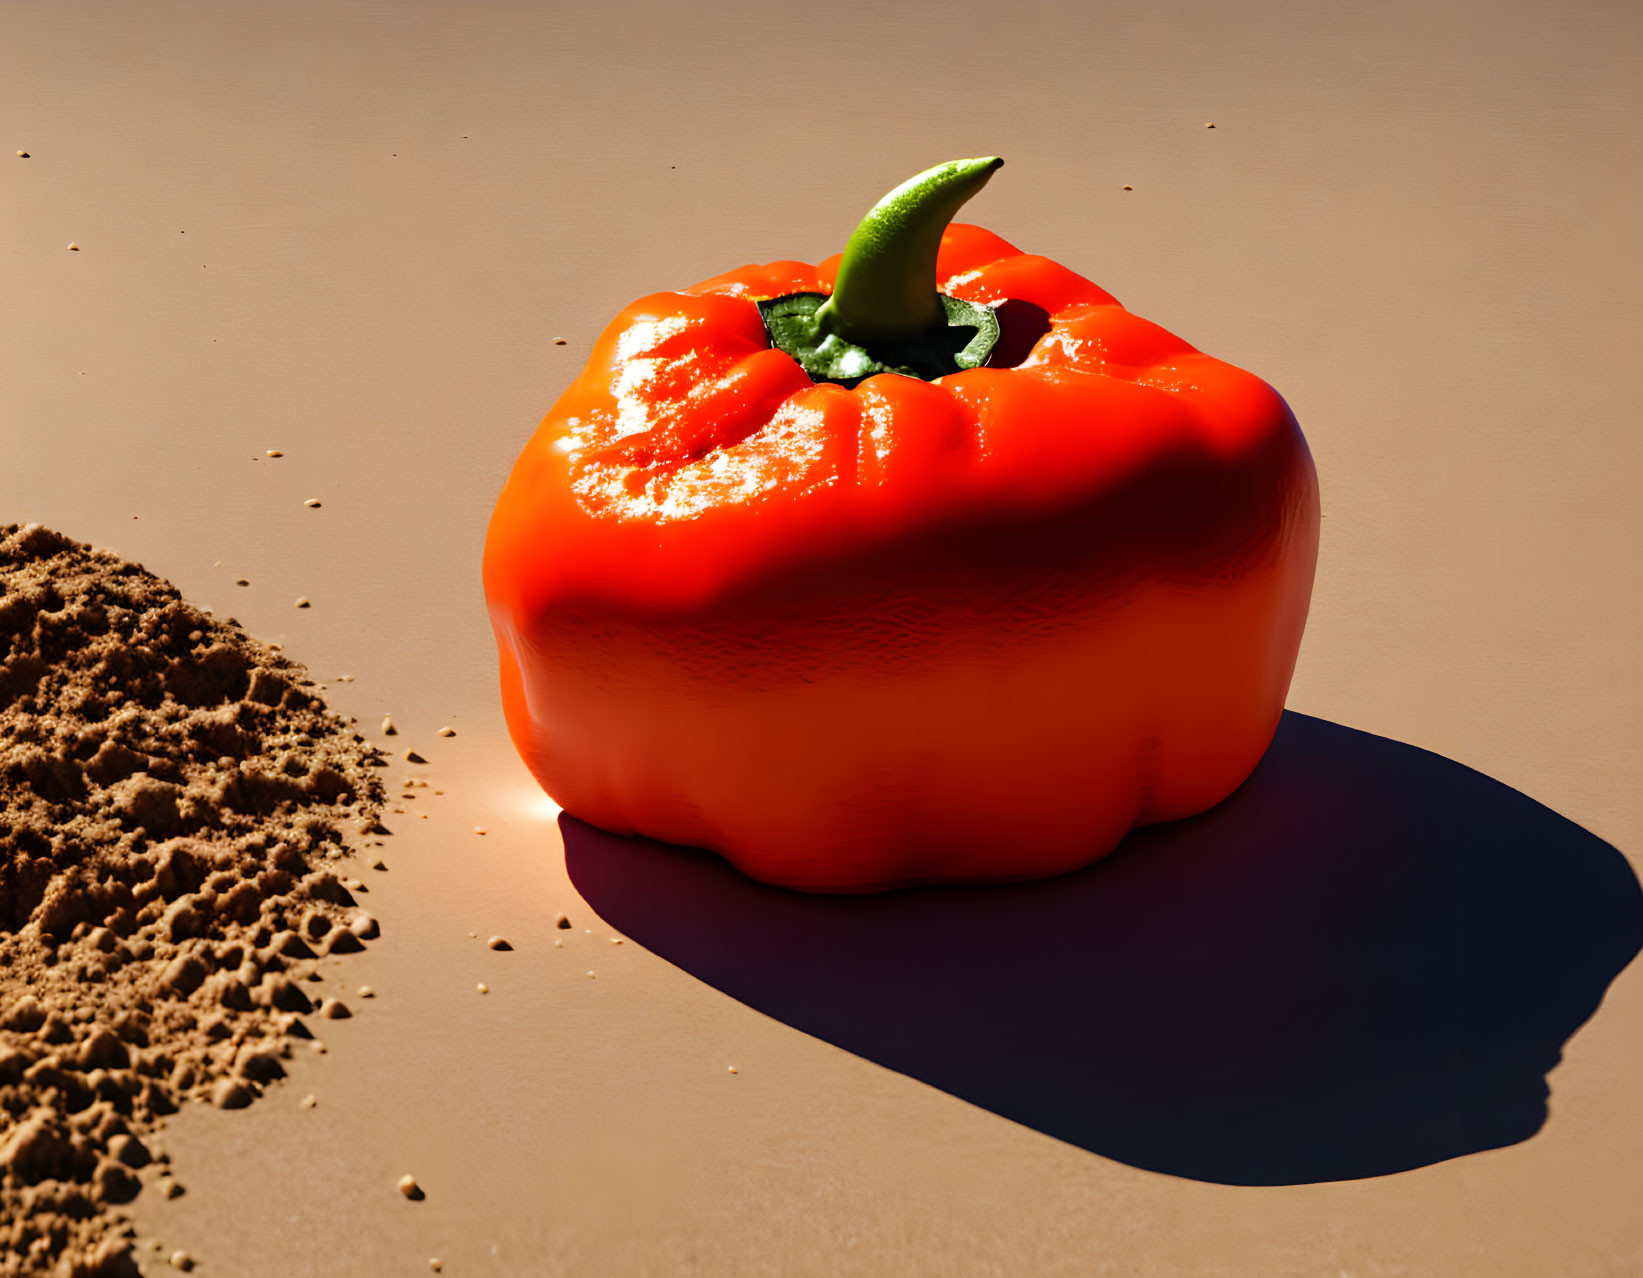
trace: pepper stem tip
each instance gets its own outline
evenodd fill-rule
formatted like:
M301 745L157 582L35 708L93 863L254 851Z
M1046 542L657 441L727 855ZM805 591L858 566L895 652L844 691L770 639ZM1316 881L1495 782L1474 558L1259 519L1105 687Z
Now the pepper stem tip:
M936 288L936 261L943 232L959 210L1003 164L1002 157L992 156L949 161L914 176L885 195L862 220L846 245L832 295L816 314L824 330L856 343L896 344L910 342L946 325L945 313Z

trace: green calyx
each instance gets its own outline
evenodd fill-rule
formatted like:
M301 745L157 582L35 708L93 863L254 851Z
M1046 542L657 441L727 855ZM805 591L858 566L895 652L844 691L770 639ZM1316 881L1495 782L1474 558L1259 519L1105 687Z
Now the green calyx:
M935 288L936 260L943 231L963 204L980 190L1004 161L996 157L952 161L919 174L884 196L864 218L846 245L832 294L800 293L757 303L773 345L792 356L813 380L851 386L876 373L891 372L928 380L984 364L999 336L998 320L991 309L939 294Z
M818 293L798 293L758 303L773 345L793 357L814 381L853 386L869 376L889 372L930 380L984 363L1000 335L998 321L990 309L937 294L941 322L911 339L894 344L879 340L865 347L826 329L824 316L829 295Z

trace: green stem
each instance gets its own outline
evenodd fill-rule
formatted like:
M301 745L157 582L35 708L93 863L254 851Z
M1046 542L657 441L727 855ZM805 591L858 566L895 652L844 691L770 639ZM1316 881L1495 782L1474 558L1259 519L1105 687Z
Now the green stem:
M948 162L913 177L884 196L859 224L846 246L831 297L815 314L821 330L858 345L906 346L944 328L948 321L936 287L936 262L942 234L959 209L982 188L1004 161L996 156Z

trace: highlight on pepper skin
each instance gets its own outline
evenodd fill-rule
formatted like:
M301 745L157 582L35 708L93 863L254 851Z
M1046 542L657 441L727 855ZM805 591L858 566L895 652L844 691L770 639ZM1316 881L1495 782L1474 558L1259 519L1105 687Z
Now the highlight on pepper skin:
M1129 312L1095 283L952 216L1000 167L992 157L940 166L890 192L834 259L751 266L633 303L614 319L516 463L490 523L484 573L511 735L540 785L566 811L603 829L714 849L756 879L813 891L870 891L915 883L1023 879L1064 872L1105 855L1135 826L1186 817L1220 802L1250 774L1276 732L1309 605L1319 528L1317 474L1296 421L1274 389Z

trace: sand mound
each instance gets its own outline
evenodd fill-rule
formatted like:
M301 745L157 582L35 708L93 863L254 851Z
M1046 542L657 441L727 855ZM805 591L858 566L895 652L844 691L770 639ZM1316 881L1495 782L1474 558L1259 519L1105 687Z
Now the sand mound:
M349 927L354 897L328 863L347 852L345 831L372 829L382 803L381 756L315 695L303 669L241 630L185 603L173 587L133 564L35 526L0 525L0 1223L0 1274L136 1274L119 1208L160 1170L145 1138L189 1096L230 1108L246 1105L279 1076L312 1002L301 986L305 959L357 949L376 929L365 919Z

